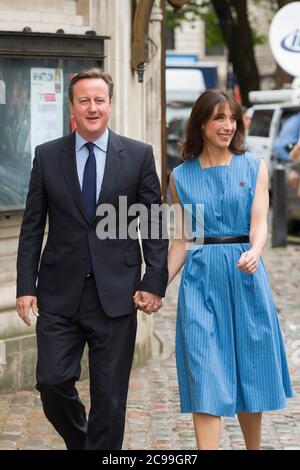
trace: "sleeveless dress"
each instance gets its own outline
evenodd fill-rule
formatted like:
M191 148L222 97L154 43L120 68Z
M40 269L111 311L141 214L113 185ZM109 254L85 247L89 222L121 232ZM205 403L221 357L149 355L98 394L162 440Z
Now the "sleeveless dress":
M280 327L266 270L261 258L256 272L251 275L241 272L236 265L242 253L250 249L250 243L197 245L187 253L179 291L176 330L176 361L182 412L200 412L218 416L232 417L241 412L259 412L287 407L287 399L293 396L284 346ZM249 235L251 210L261 158L246 151L243 155L233 155L230 165L202 168L197 157L185 162L173 170L174 181L181 204L204 205L204 236L208 237Z

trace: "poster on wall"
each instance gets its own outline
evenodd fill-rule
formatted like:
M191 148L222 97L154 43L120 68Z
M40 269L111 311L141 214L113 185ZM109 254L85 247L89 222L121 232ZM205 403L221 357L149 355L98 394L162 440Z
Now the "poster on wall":
M63 136L63 70L58 68L31 68L31 158L33 159L36 146L43 143Z

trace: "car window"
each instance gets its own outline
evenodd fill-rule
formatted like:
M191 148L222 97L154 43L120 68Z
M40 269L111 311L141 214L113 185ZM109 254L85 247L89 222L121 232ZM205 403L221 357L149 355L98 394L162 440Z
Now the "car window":
M291 116L300 112L300 109L296 108L292 108L294 109L283 109L282 112L281 119L280 117L279 131L279 133L281 129L286 120L291 117Z
M174 102L169 105L167 105L166 110L166 120L169 124L172 120L177 119L188 119L190 116L193 104L186 103L176 103Z
M274 109L269 109L267 110L254 110L254 112L252 118L251 125L249 129L248 135L251 136L268 137L269 135L272 118L274 113Z

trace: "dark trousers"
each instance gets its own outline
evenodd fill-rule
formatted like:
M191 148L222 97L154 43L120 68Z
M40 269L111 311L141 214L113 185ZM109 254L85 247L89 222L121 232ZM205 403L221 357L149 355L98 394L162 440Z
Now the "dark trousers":
M37 321L37 341L38 351L37 374L37 388L40 392L45 415L64 440L68 449L103 450L121 450L123 439L128 385L134 350L136 331L136 315L113 318L108 317L104 312L99 301L94 280L90 279L85 282L80 308L74 318L66 318L41 311ZM89 348L89 362L91 407L87 420L85 408L74 385L80 376L80 363L86 342Z

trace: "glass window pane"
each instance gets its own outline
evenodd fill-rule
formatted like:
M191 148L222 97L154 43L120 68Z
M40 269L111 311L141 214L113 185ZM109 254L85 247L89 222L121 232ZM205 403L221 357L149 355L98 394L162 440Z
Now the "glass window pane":
M255 110L253 114L251 124L248 135L251 136L268 137L269 135L271 123L274 112L274 110L270 109L272 110Z
M35 145L50 139L58 138L71 132L71 125L68 106L68 88L72 75L85 67L102 65L94 60L29 58L31 59L0 58L0 211L20 210L24 208ZM38 79L42 82L39 88ZM49 86L45 81L49 79ZM50 80L55 80L51 85Z

